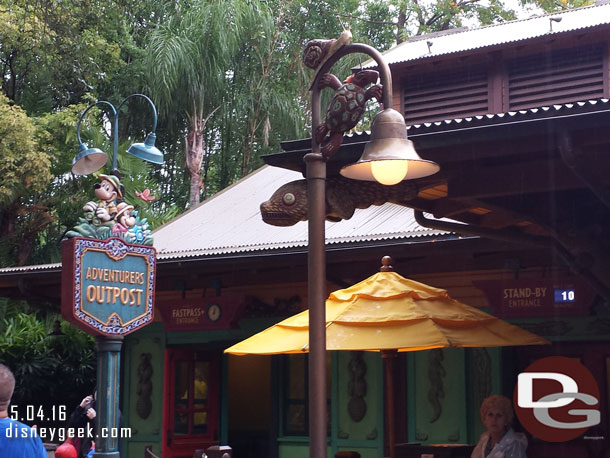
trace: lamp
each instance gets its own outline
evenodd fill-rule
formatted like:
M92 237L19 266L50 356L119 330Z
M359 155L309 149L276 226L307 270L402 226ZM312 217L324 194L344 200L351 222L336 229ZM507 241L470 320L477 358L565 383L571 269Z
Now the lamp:
M407 131L403 116L397 111L391 108L386 108L377 114L372 123L370 141L366 144L362 155L358 162L343 167L340 172L345 178L368 181L376 181L385 185L394 185L405 179L413 179L432 175L440 170L439 165L432 161L422 159L417 153L412 141L407 139Z
M128 153L140 159L153 163L157 164L161 164L164 162L163 158L163 154L155 146L156 135L152 132L147 135L144 143L134 143L127 149L127 153Z
M406 178L417 178L433 174L441 168L435 162L423 160L418 156L411 141L407 139L406 127L403 116L392 108L392 81L388 64L377 50L365 44L347 44L344 39L343 45L333 48L331 41L330 54L319 64L311 86L312 96L312 151L304 156L306 167L308 218L308 294L309 316L309 427L310 441L309 458L319 458L327 455L326 351L326 330L325 309L326 287L325 234L326 195L326 160L316 139L316 127L321 124L321 90L319 82L322 75L332 67L340 58L353 53L363 53L373 58L378 65L382 87L383 110L375 117L371 129L371 142L366 146L361 158L356 164L348 165L341 170L342 176L363 180L378 180L388 184L397 183ZM390 457L395 458L393 422L390 422L388 434ZM385 177L386 162L391 170L400 168L395 177ZM312 40L310 51L317 53L318 40Z
M79 137L79 153L74 157L72 167L72 172L77 175L88 175L100 169L106 164L108 156L105 152L97 148L88 148L86 144L80 142L80 135Z
M155 106L151 99L142 94L132 94L121 101L117 108L107 101L97 101L86 109L81 115L78 121L77 128L77 138L79 142L79 153L73 158L72 172L77 175L88 175L102 168L107 163L107 154L103 151L97 148L89 148L81 141L80 134L80 127L82 120L88 111L95 106L100 105L107 106L109 112L112 116L112 128L111 133L113 140L113 160L112 169L117 169L118 137L118 118L121 107L127 100L133 97L141 97L147 99L153 110L154 119L152 132L147 135L144 143L133 143L127 150L128 153L138 158L152 163L159 164L163 163L163 153L155 147L157 118L157 111Z

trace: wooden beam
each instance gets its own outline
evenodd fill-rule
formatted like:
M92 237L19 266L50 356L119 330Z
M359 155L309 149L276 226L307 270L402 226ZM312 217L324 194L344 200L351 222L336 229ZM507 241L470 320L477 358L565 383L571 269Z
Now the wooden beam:
M461 170L454 173L446 172L448 179L448 197L461 200L482 199L490 197L513 195L523 195L531 193L550 192L584 187L582 181L566 166L558 160L549 161L543 160L529 162L476 168L472 170Z

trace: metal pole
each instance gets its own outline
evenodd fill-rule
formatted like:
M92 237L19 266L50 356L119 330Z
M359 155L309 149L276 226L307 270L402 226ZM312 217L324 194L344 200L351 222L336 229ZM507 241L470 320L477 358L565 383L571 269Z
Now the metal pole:
M325 212L326 208L325 197L326 160L320 152L320 147L315 140L315 135L312 131L312 153L305 155L307 181L308 199L308 289L309 315L309 416L310 458L325 458L327 454L327 404L326 381L326 356L325 312L326 286L325 240ZM312 96L312 130L320 123L320 91L315 83Z
M373 58L379 66L381 81L383 85L383 100L384 108L391 107L392 93L392 85L389 67L379 52L370 46L362 44L353 44L342 47L323 64L312 86L312 152L305 155L308 202L308 292L309 318L309 414L310 458L325 458L327 454L327 431L326 348L325 304L326 294L325 231L326 201L325 197L326 159L320 152L320 148L315 139L315 129L321 123L319 77L341 58L349 53L364 53Z
M113 161L112 170L117 169L118 153L118 129L119 125L118 124L119 120L118 117L119 113L115 110L112 128L113 146Z
M121 458L118 449L120 427L119 420L119 402L120 352L124 337L110 337L96 336L97 350L97 387L95 445L95 451L92 458Z

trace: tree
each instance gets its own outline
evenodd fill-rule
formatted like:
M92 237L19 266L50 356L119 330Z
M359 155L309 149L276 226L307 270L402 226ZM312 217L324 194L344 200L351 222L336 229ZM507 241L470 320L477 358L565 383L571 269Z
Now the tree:
M168 20L151 33L149 41L147 60L150 73L149 83L153 98L158 102L162 113L173 121L176 127L176 133L184 129L184 144L186 160L190 178L190 193L189 202L191 206L199 203L199 195L202 185L200 173L205 152L204 129L212 113L222 104L227 85L226 72L230 70L230 59L237 46L238 31L245 4L239 0L231 1L198 1L188 9L181 8L177 5Z
M121 49L119 43L107 38L111 30L109 25L118 14L109 5L88 0L77 2L57 2L50 0L0 0L0 22L3 26L0 30L0 75L3 93L31 113L39 113L77 101L86 93L91 91L119 70L126 63L120 59Z
M51 162L49 152L41 148L36 125L19 106L11 104L5 96L0 93L0 237L4 252L2 257L15 260L20 266L27 259L36 240L36 234L53 220L46 207L37 203L35 196L43 192L50 183L52 178L50 171Z

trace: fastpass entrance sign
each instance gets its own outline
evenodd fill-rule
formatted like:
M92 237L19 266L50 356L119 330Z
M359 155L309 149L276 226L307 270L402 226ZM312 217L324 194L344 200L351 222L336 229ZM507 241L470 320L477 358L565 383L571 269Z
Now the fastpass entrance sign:
M156 253L154 248L150 246L130 244L119 238L112 238L100 240L79 237L75 237L62 242L62 314L65 319L88 333L106 336L123 336L143 327L153 321L156 262Z

